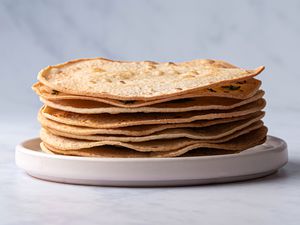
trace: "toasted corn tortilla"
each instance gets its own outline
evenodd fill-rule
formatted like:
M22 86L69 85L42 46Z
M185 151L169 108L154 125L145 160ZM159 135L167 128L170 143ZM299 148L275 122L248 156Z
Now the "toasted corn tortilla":
M225 142L256 129L257 129L263 126L263 123L255 123L247 127L234 133L222 138L210 140L198 140L186 138L180 138L169 140L171 139L165 139L153 140L141 142L133 142L111 141L91 141L68 138L56 135L49 130L42 128L40 134L42 141L49 145L59 149L66 150L89 148L100 146L110 145L128 148L138 151L144 152L155 151L168 151L177 150L190 145L196 144L201 142L218 143Z
M132 158L151 157L149 152L138 152L130 149L124 148L120 148L113 146L103 146L90 149L81 149L80 151L76 150L68 150L68 151L56 149L50 146L47 146L45 143L41 142L40 145L43 152L50 154L55 154L75 156L88 157L114 158ZM199 148L190 151L180 156L181 157L185 157L206 156L215 155L236 154L240 152L240 151L218 149L206 148Z
M145 113L166 112L166 113L175 112L186 112L191 111L210 110L214 109L221 110L226 110L235 108L255 101L263 97L265 91L259 90L254 96L248 99L242 100L233 99L229 98L215 97L204 97L198 98L184 99L177 101L166 102L144 107L134 108L125 108L112 106L107 104L95 101L83 100L47 100L40 97L40 99L44 104L49 106L53 108L65 111L78 113L85 114L94 114L107 113L111 114L128 113L137 113L141 112Z
M100 58L92 59L80 59L53 66L49 66L42 70L38 75L38 80L45 85L53 89L64 93L78 95L125 100L146 100L164 98L184 94L217 84L248 79L257 75L264 70L263 66L253 70L247 70L239 68L225 68L217 67L214 63L208 64L194 64L194 65L175 63L137 62L124 62L116 61Z
M47 106L42 108L41 112L43 116L51 120L62 123L71 125L80 126L90 127L95 128L115 128L133 126L139 125L181 123L188 123L199 120L210 120L215 119L237 117L246 115L254 113L260 111L264 108L266 103L264 99L258 99L260 100L229 110L213 110L197 111L174 113L147 113L125 114L111 115L113 114L79 114L71 112L67 112L49 107Z
M265 113L261 111L255 113L242 116L238 117L225 118L210 120L203 120L195 121L190 123L172 124L148 125L141 125L111 129L92 128L79 126L75 126L61 123L48 119L43 116L41 109L38 115L38 119L42 126L62 132L71 134L87 136L88 135L112 135L135 136L143 136L150 135L154 133L168 129L177 128L201 128L215 125L219 124L230 123L235 121L239 121L242 123L249 120L258 121L264 117Z
M150 157L149 152L140 152L130 149L126 148L122 148L114 146L104 146L93 148L88 149L72 150L63 150L55 148L41 141L40 146L43 152L48 153L64 155L77 156L91 157L112 158L137 158Z
M48 148L46 146L42 141L40 144L40 146L41 150L46 153L51 154L56 154L53 152Z
M188 66L194 68L192 67L205 66L210 66L208 65L218 68L238 68L238 67L225 61L221 60L202 59L201 59L198 59L194 60L183 62L178 63L181 65Z
M222 155L237 154L241 152L243 150L226 150L222 149L204 148L198 148L187 152L179 156L180 157L190 157L205 156ZM52 152L50 152L53 154L56 154Z
M174 100L190 98L207 97L220 97L238 99L246 99L252 97L258 90L261 85L261 81L253 78L249 78L251 79L240 81L235 81L227 83L220 85L211 85L210 87L206 88L187 94L175 96L172 97L153 100L132 100L128 101L94 97L74 95L68 94L54 90L50 88L39 82L33 85L32 89L42 98L50 101L57 100L85 100L101 102L107 104L119 107L132 108L142 107L164 102L168 102Z
M77 156L91 157L114 158L133 158L142 157L146 158L153 157L164 157L189 156L189 155L193 156L201 154L201 150L209 153L207 148L212 148L218 150L218 149L222 152L227 151L236 153L250 148L260 144L264 143L266 138L267 128L262 126L261 128L257 129L226 142L220 143L199 143L192 145L188 146L184 148L173 151L157 152L141 152L126 148L122 148L114 146L102 146L98 147L88 148L77 150L65 150L59 149L42 142L41 145L42 150L46 152L50 151L56 154L70 155ZM215 150L211 152L215 152ZM195 152L195 154L192 153Z
M229 140L229 141L217 144L215 143L196 143L198 144L188 146L184 148L173 151L163 152L150 152L150 157L174 157L182 155L192 150L202 148L204 147L208 148L212 148L225 150L242 151L253 147L264 143L266 139L267 132L267 128L264 126L260 128L252 131L246 134L240 136L234 139Z
M62 132L54 128L51 128L44 126L45 129L56 135L64 137L83 140L100 141L110 141L133 142L143 142L152 140L167 139L188 138L193 139L204 140L219 139L234 133L239 130L241 130L251 125L262 126L263 123L255 118L251 120L246 120L241 123L241 121L238 121L226 124L215 125L210 127L200 128L177 128L167 129L150 135L144 136L135 137L131 136L123 136L101 135L77 135L69 133Z

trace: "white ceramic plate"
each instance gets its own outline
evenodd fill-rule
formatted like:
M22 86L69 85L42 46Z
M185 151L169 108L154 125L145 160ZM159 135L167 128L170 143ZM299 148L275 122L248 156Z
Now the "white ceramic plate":
M256 178L268 175L275 172L286 164L288 160L287 144L284 141L276 137L268 136L266 143L262 145L249 149L238 154L208 156L192 157L164 158L140 158L136 159L120 158L96 158L71 156L53 155L41 152L39 145L40 141L38 138L25 141L16 147L16 164L30 175L34 177L46 180L65 183L113 186L174 186L229 182L238 181Z

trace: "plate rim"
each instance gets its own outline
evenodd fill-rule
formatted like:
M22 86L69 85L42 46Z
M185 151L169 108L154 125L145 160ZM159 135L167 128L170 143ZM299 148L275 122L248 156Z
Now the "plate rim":
M129 187L150 187L181 186L200 185L204 184L236 182L263 177L272 174L284 166L288 161L288 151L286 141L269 135L265 145L261 144L237 154L165 158L101 158L70 156L49 154L40 151L38 144L41 140L38 138L29 139L16 146L15 159L17 166L31 176L40 179L60 183L102 186ZM260 166L254 166L252 165L260 161ZM156 173L159 169L163 173ZM78 171L73 169L78 167ZM211 170L212 166L216 169ZM89 171L88 176L86 171Z

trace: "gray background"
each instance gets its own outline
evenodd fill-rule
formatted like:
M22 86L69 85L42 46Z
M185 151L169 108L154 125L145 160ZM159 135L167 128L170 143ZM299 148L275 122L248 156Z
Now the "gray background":
M299 64L300 41L300 1L258 1L254 0L242 1L169 1L147 0L77 1L44 1L0 0L0 49L1 83L0 94L2 121L32 121L32 125L38 129L35 119L37 110L42 105L30 87L36 80L37 73L45 66L60 63L74 58L99 56L122 60L138 60L181 61L199 58L210 58L226 60L241 67L252 68L262 65L266 65L266 71L258 77L262 80L268 102L266 122L271 129L277 114L289 115L288 118L297 120L297 113L300 109L300 103L298 91L300 76L298 68ZM285 121L280 121L283 126Z
M300 1L229 0L225 1L206 0L202 1L169 1L159 0L112 1L22 0L0 0L0 142L0 224L10 225L71 224L194 224L229 224L236 225L247 224L298 225L300 220L299 210L300 200L300 137L299 60L300 44ZM16 144L24 140L38 135L39 125L35 117L41 104L30 87L36 80L37 73L45 66L63 62L74 58L99 56L122 60L182 61L198 58L208 58L223 59L242 67L249 68L265 65L267 69L258 77L262 80L268 103L265 121L271 134L285 139L289 146L289 163L277 173L264 179L223 185L212 185L195 187L138 189L91 187L59 184L38 180L25 175L14 163L14 149Z

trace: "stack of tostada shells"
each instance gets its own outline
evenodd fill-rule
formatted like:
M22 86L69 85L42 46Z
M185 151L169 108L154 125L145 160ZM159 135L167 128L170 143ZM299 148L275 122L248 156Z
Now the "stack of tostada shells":
M178 63L158 63L149 61L137 62L114 61L101 58L81 59L53 66L48 66L39 73L37 83L33 85L33 89L39 96L44 105L38 113L38 119L42 126L40 134L42 151L52 154L97 157L179 157L237 153L265 142L267 130L262 121L264 114L263 109L266 103L263 97L264 91L260 89L261 82L255 78L265 67L259 67L253 70L242 69L223 61L215 60L196 60Z

